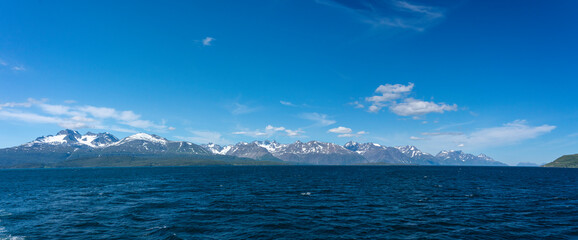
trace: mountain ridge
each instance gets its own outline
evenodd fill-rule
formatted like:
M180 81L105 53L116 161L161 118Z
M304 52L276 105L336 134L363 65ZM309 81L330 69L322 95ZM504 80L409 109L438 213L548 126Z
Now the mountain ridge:
M98 134L89 132L83 135L74 130L66 129L55 134L39 137L32 141L15 147L0 149L0 167L10 167L22 165L54 165L62 162L83 159L94 159L116 157L145 157L149 159L167 158L223 159L227 160L244 159L277 163L283 163L313 165L348 165L371 164L420 165L456 165L479 166L507 166L483 154L475 155L454 150L442 151L435 156L421 151L416 146L407 146L389 147L374 143L359 143L351 141L342 146L334 143L315 141L304 142L298 141L288 144L284 144L273 141L261 141L245 142L224 146L212 143L200 145L184 141L172 141L157 135L144 133L138 133L119 139L107 132Z

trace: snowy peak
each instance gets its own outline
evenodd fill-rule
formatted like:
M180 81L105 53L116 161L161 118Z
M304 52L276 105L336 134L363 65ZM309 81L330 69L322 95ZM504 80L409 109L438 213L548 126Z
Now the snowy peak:
M168 140L159 136L152 134L142 133L138 133L133 135L132 135L123 139L118 143L123 143L135 141L142 141L155 143L162 144L166 145L168 142Z
M394 148L396 148L402 152L402 153L411 158L422 157L433 157L431 154L425 153L419 150L417 147L407 145L409 146L399 146Z
M312 153L319 154L351 154L351 152L343 147L339 145L335 144L316 141L312 141L305 143L298 141L294 142L296 143L286 145L279 148L277 152L280 154L284 153L301 154L314 154Z
M265 140L267 141L256 141L252 142L254 143L260 147L265 148L268 152L273 153L277 152L279 150L285 146L284 144L281 144L275 141L271 141Z
M104 147L108 146L119 141L120 140L108 132L104 133L100 133L96 134L89 132L88 133L82 136L78 141L83 144L93 147L97 148Z
M65 136L66 139L69 139L73 141L82 137L82 136L78 131L67 129L63 130L57 133L57 136Z
M359 148L360 144L358 142L350 141L351 142L347 142L344 146L344 148L345 148L351 151L357 151Z
M464 153L458 150L451 150L449 151L442 151L436 155L436 157L442 165L489 165L502 166L506 166L506 165L491 158L483 154L476 156L472 154Z
M92 148L105 147L119 141L116 137L109 133L99 133L97 134L89 132L82 136L78 131L67 129L59 132L55 135L51 135L40 137L33 141L22 146L27 147L36 147L49 146L72 147L83 147L87 146Z
M407 146L389 147L374 143L361 143L350 141L342 146L332 143L316 141L303 142L299 141L289 144L282 144L275 141L264 141L240 142L234 145L222 146L211 143L201 146L189 142L171 141L157 135L144 133L138 133L120 140L109 133L96 133L88 132L83 135L76 131L65 129L54 135L44 136L26 144L3 150L6 152L23 154L52 152L77 156L85 154L143 154L177 154L224 155L261 160L278 161L283 161L301 164L328 165L342 164L342 165L375 163L380 164L445 165L483 165L503 166L506 164L499 162L484 154L474 155L454 150L440 152L435 156L421 151L414 146Z
M223 152L224 147L221 146L217 144L211 143L207 144L201 145L203 148L214 154L216 154L225 155L226 153L227 152Z
M79 144L78 140L82 135L76 131L68 129L58 132L55 136L51 135L45 136L40 137L33 141L25 145L27 146L40 145L46 145L44 144L53 145L72 145Z

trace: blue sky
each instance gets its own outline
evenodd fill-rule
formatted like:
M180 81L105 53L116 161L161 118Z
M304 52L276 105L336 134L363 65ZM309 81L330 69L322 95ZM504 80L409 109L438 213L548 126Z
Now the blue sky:
M486 154L506 163L529 162L546 163L563 154L578 153L578 18L576 1L414 1L273 0L267 1L7 1L0 10L0 147L15 146L68 127L84 133L108 131L122 138L137 132L155 133L171 140L186 140L201 144L211 142L222 144L268 139L285 143L316 140L343 144L348 141L375 142L389 146L412 145L432 154L449 149Z

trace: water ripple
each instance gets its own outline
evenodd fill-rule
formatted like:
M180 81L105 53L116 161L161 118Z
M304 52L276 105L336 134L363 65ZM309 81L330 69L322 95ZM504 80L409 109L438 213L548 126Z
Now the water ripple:
M271 167L256 167L125 168L4 170L0 171L0 192L4 193L0 201L0 239L83 239L88 236L93 239L371 239L578 239L578 169L463 167L347 167L293 166Z

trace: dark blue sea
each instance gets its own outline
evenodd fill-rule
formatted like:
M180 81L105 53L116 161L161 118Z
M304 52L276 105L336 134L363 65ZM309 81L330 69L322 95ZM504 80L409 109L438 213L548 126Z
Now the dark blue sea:
M578 169L500 167L355 166L237 166L231 167L104 168L0 170L0 239L578 239Z

